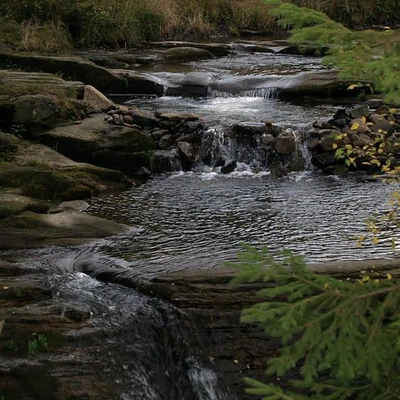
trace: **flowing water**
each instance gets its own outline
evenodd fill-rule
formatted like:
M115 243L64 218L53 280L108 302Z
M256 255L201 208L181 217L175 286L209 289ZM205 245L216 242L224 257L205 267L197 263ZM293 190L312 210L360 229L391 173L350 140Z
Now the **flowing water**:
M394 254L389 244L391 233L385 232L379 246L367 245L357 250L351 237L365 232L365 220L375 211L384 211L391 188L380 182L364 182L356 177L340 178L323 176L314 171L292 173L280 179L273 178L267 170L255 171L245 164L239 164L233 173L224 176L214 169L201 166L195 171L161 175L136 188L91 199L88 213L133 226L128 233L99 241L83 248L48 248L7 253L2 256L24 263L29 259L31 266L57 272L53 282L59 296L92 305L94 324L120 325L124 333L108 339L107 346L115 346L115 354L123 345L124 351L119 360L120 374L116 379L121 384L120 399L141 399L224 400L233 398L225 388L218 375L202 357L193 350L196 346L188 340L173 307L120 286L99 282L74 270L84 260L90 260L111 268L115 265L130 268L139 281L158 274L177 270L220 267L225 260L234 260L242 242L257 246L267 246L274 250L286 247L303 256L310 262L389 257ZM222 132L230 124L244 121L257 122L269 120L297 129L332 114L335 107L328 104L313 106L288 104L274 98L274 88L294 84L301 74L321 69L319 58L258 53L253 55L238 52L234 55L201 62L159 66L145 71L164 80L175 81L183 79L188 74L200 74L209 80L209 94L204 98L163 97L156 99L139 99L132 101L141 108L165 111L187 111L199 113L216 132Z

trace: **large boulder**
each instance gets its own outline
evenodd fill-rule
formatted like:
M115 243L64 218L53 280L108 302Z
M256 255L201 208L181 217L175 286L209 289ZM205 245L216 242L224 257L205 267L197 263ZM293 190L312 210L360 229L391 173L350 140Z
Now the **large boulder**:
M120 170L129 174L133 174L139 167L143 166L149 168L151 160L151 155L157 146L150 134L134 128L123 126L111 125L105 121L103 115L96 115L95 117L84 119L80 125L72 125L56 128L40 135L39 140L43 143L56 148L59 152L76 161L93 163L97 165Z

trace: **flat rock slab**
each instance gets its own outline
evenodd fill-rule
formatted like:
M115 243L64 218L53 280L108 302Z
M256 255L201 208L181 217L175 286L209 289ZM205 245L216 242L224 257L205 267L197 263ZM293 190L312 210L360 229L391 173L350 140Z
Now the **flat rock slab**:
M0 70L0 82L5 85L5 94L10 87L15 86L17 91L19 87L36 89L46 92L46 91L50 92L60 90L68 90L69 96L74 96L79 99L83 98L84 83L77 81L67 81L56 75L49 73L16 71L10 70Z
M28 212L3 220L0 226L0 250L19 248L32 248L53 245L60 245L64 246L73 245L78 245L92 241L98 238L102 238L126 232L129 228L128 226L116 223L97 217L74 211L69 210L54 214L36 214Z

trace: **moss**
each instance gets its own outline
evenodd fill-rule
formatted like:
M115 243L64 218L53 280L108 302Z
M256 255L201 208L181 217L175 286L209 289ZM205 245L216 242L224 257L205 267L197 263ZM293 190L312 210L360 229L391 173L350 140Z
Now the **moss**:
M27 211L17 215L6 218L0 221L0 226L7 228L14 229L38 229L42 228L47 227L47 224L43 221L39 215L32 212Z
M21 194L41 200L60 201L83 199L98 193L108 187L112 188L118 186L119 189L121 185L129 186L129 182L123 173L94 167L71 168L60 170L53 170L44 163L36 162L28 162L32 165L18 166L8 163L4 163L0 169L0 186L10 188L21 188ZM45 204L40 202L36 202L23 210L31 210L37 212L41 212L45 211ZM13 211L4 211L4 215L13 214Z

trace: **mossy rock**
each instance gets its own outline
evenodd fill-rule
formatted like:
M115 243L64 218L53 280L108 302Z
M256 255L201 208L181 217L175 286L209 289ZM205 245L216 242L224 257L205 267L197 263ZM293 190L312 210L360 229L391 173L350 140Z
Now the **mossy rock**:
M21 145L21 140L14 136L10 134L6 133L0 131L0 159L6 159L16 152L19 149ZM1 114L1 109L0 112Z
M100 176L107 173L109 177L113 177L121 179L116 182L119 186L124 177L121 173L108 173L102 170L98 171L94 174L95 168L89 174L86 169L71 168L60 170L53 170L43 165L23 166L4 164L0 170L0 186L11 188L20 188L23 195L42 200L57 200L62 201L83 199L98 193L104 189L105 183Z
M31 202L6 201L1 201L0 197L0 219L6 218L10 216L17 215L25 211L30 211L36 213L44 213L48 211L49 207L47 203L36 201L30 198ZM22 195L18 197L23 197Z
M3 227L20 230L23 229L39 229L48 228L48 225L41 219L40 215L29 211L27 211L17 215L11 216L0 221L0 226Z

